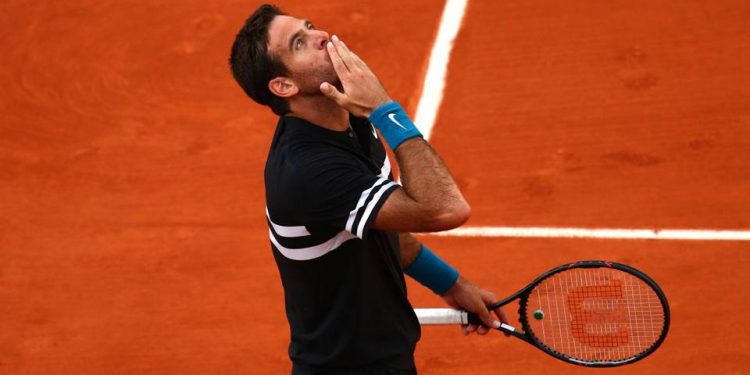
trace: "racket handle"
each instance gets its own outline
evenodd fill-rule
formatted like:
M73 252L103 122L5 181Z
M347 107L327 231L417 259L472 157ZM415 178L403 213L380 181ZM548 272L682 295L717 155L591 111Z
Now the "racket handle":
M468 324L481 325L483 325L484 324L476 313L467 312L467 318Z
M439 325L472 324L479 325L484 324L476 314L462 310L447 308L418 308L414 310L421 325Z
M446 308L418 308L414 310L421 325L455 325L472 324L479 325L483 324L476 314L461 310ZM528 341L523 332L517 330L508 324L502 323L500 329L508 335L513 335L523 340Z
M446 308L418 308L414 310L421 325L454 325L469 324L469 315L475 315L462 310Z

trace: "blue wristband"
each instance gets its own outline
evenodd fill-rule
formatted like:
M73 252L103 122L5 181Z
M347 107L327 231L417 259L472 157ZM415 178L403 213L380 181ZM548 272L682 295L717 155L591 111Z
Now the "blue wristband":
M393 101L376 108L370 115L369 120L380 132L385 139L390 148L394 150L405 141L411 138L423 136L415 126L401 106L397 102Z
M456 282L459 276L459 272L441 259L429 249L421 244L421 250L417 258L403 271L408 275L437 294L442 295L448 291Z

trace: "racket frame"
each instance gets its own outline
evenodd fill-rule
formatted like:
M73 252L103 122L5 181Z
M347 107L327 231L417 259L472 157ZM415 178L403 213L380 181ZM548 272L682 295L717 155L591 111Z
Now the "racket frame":
M522 331L504 322L498 330L505 332L534 346L551 356L565 362L588 367L615 367L636 362L646 357L660 347L667 335L670 324L670 309L665 295L657 283L644 273L632 267L620 263L598 260L585 260L562 265L548 271L538 277L525 287L513 294L489 306L489 311L504 306L517 299L519 300L519 319ZM591 361L572 358L554 350L539 340L530 328L526 312L528 297L535 287L548 278L558 273L574 268L602 268L604 267L616 269L630 274L642 280L653 290L660 300L664 315L664 323L661 335L650 347L634 356L619 360L599 361ZM422 310L422 315L435 315L452 316L441 321L437 316L431 321L422 322L420 317L420 324L483 324L476 314L461 310L447 309L417 309L418 316ZM427 310L434 310L428 314ZM446 310L441 313L437 310Z

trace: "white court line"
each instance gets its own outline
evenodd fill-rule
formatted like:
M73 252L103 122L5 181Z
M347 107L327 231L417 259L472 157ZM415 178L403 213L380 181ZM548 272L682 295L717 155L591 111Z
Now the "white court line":
M506 237L529 238L588 238L611 239L636 239L659 240L694 240L715 241L719 240L730 241L750 241L750 230L716 230L694 229L603 229L577 228L533 227L463 227L444 232L430 233L425 235L453 237Z
M426 233L425 235L456 237L511 237L534 238L587 238L620 239L677 240L709 240L750 241L750 230L704 230L670 229L657 230L649 229L599 229L577 228L519 227L466 227L438 233ZM415 117L415 123L425 139L429 139L442 101L449 61L454 42L463 20L468 0L447 0L441 19L437 37L432 49L426 74L423 82L423 86Z
M441 19L437 37L430 56L428 68L423 82L423 86L415 117L415 124L425 139L429 139L442 101L447 70L453 44L461 25L468 0L447 0Z

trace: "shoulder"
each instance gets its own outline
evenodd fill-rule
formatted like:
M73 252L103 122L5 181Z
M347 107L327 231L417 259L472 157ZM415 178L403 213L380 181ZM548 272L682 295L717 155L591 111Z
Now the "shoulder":
M279 124L285 128L278 131L268 158L267 166L282 171L291 172L295 172L301 169L317 166L324 166L332 162L341 162L349 159L346 151L336 142L317 135L312 132L293 128L301 124Z
M287 164L291 171L305 175L310 175L309 172L342 168L356 168L358 165L352 155L339 147L322 142L310 141L300 141L289 145L288 151Z
M267 189L284 194L296 194L323 189L330 183L335 183L344 176L357 173L361 168L355 159L344 150L324 142L314 140L296 139L285 144L270 158L266 166L265 176Z

